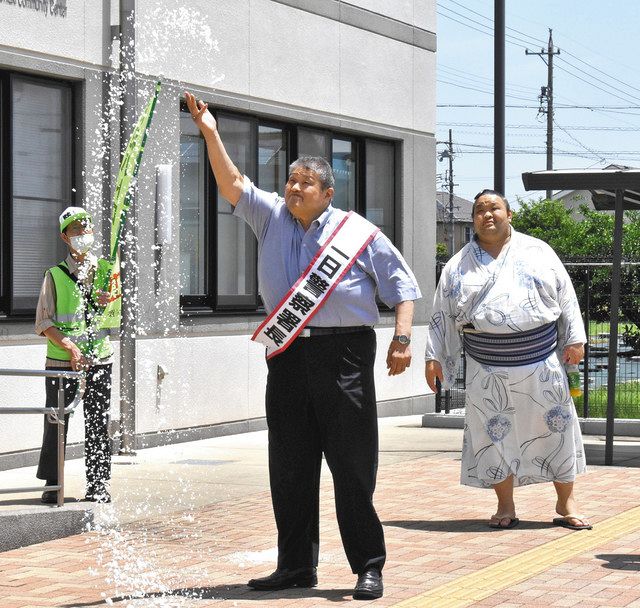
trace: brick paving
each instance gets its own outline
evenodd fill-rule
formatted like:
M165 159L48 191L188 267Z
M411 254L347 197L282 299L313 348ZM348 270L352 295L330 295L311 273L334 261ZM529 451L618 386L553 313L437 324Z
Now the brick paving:
M247 606L325 608L337 603L350 602L354 579L343 554L335 519L331 481L325 474L322 488L319 587L308 590L297 589L267 593L251 591L244 585L249 578L269 574L275 566L275 530L268 491L162 517L116 526L118 504L100 507L98 530L0 554L0 608L80 608L109 605L122 608L163 607ZM382 466L375 501L386 531L388 561L385 570L385 597L376 601L355 602L359 606L391 606L469 574L569 534L582 535L590 532L572 532L550 525L554 512L554 493L551 484L530 486L515 490L521 526L507 532L487 528L486 519L495 509L493 492L459 486L459 462L452 456L438 454ZM470 605L481 607L640 607L640 521L637 530L606 543ZM594 467L577 481L577 494L583 511L596 523L640 505L640 469Z

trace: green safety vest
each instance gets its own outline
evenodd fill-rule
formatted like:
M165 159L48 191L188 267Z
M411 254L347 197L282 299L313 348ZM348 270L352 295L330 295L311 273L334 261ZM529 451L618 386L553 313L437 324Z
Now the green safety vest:
M49 269L55 285L56 293L56 309L52 319L54 325L62 334L71 338L85 356L99 360L107 358L113 353L113 348L109 340L109 330L100 326L99 320L94 317L100 313L94 307L89 297L85 297L77 284L77 280L70 272L66 262L62 262L58 265ZM48 340L47 347L47 358L51 359L69 361L71 357L67 350Z

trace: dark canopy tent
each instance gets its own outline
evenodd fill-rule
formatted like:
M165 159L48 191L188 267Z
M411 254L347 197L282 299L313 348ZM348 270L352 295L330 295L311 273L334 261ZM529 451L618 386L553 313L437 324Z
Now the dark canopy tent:
M608 370L605 464L609 465L613 464L613 442L614 432L616 368L618 344L618 330L621 274L623 210L640 209L640 169L578 169L576 170L551 170L522 173L523 183L526 190L561 190L565 189L588 190L592 191L594 206L599 210L615 210L613 246L613 260L611 286L610 328Z

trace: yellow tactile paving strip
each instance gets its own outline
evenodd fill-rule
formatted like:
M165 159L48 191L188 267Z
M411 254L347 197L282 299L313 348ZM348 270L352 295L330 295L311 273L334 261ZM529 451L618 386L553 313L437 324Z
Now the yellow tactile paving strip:
M463 608L524 581L570 559L625 535L640 530L640 507L636 507L597 523L591 531L576 531L472 573L458 578L414 597L395 604L393 608L424 608L436 606L440 608Z

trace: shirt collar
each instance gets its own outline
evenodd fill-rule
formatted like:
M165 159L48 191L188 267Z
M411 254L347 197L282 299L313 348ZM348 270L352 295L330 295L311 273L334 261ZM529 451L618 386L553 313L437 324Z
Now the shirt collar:
M77 262L69 252L66 258L65 257L65 262L71 273L77 276L78 274L79 266ZM90 268L95 268L97 265L97 257L93 254L89 252L85 256L85 264L88 264Z
M326 223L331 215L335 210L335 209L330 203L327 208L314 220L312 222L310 227L312 227L315 229L322 228ZM295 222L302 228L302 225L298 219L294 217Z
M324 226L335 209L330 203L327 208L321 213L319 217L315 219L312 223L316 228L320 228Z

